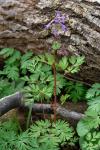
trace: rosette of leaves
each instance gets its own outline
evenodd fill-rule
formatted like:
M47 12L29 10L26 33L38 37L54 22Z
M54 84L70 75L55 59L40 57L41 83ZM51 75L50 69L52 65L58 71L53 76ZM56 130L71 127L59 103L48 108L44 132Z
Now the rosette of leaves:
M62 120L57 120L56 123L52 123L48 120L43 121L44 120L38 121L33 125L32 125L30 129L31 133L30 131L30 136L34 138L35 136L41 145L42 142L42 144L44 143L49 145L54 146L54 148L59 146L61 145L65 145L67 144L72 146L76 143L77 139L75 136L75 134L73 128L69 127L69 124L66 122Z
M86 89L84 85L82 83L69 81L66 83L66 93L70 96L68 98L72 100L74 102L78 102L79 100L83 101L81 100L85 100Z

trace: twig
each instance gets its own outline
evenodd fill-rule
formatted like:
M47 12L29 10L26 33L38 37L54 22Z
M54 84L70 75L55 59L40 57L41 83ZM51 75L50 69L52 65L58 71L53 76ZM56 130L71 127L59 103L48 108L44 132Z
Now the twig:
M1 116L6 113L10 110L18 107L21 105L21 101L23 96L22 93L18 92L17 92L13 94L0 99L0 116Z
M68 79L69 80L73 81L74 82L79 82L90 87L91 87L91 84L88 83L80 80L75 79L70 77L66 74L64 74L64 77Z

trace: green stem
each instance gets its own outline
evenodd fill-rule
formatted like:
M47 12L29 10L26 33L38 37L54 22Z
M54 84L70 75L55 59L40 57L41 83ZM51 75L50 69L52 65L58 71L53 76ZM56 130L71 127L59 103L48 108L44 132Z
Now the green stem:
M26 128L27 130L30 124L30 121L32 109L33 103L32 103L29 108L29 110L27 120L26 124Z

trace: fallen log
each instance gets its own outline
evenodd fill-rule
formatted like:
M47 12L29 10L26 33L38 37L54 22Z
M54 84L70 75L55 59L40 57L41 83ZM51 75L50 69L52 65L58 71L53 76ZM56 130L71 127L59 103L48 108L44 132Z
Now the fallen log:
M23 94L19 92L16 92L16 93L5 97L1 99L0 100L0 116L4 115L6 113L11 110L15 108L22 107L28 108L29 110L29 106L26 106L23 102ZM55 110L56 110L56 114L61 116L62 117L67 118L71 118L75 120L78 120L84 117L84 114L78 113L79 112L70 111L63 107L58 104L57 103ZM33 112L37 112L41 113L42 112L46 113L50 113L52 114L54 110L54 107L50 104L41 104L35 103L34 105L33 103L32 110Z
M11 110L20 106L22 97L22 93L18 92L17 92L13 94L0 99L0 116L4 115L6 113Z

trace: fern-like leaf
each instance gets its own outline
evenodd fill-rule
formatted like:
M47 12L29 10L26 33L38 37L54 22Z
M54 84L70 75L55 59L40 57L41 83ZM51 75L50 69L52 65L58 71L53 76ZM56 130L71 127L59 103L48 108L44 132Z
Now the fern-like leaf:
M3 71L5 75L7 75L8 78L12 80L18 80L19 76L19 68L16 66L11 66L13 65L9 66L11 65L6 65Z
M6 58L13 55L14 51L14 49L12 48L5 48L0 51L0 56L4 56L2 57Z
M59 136L60 141L62 144L62 146L64 142L67 141L68 141L73 137L74 133L72 128L69 128L69 124L64 121L60 120L56 121L58 122L52 124L52 128L53 127L51 131L51 132L57 136L58 138Z
M69 98L70 99L74 102L78 102L76 101L81 100L85 99L85 96L86 90L83 84L79 83L75 82L77 83L75 83L71 81L70 81L66 83L66 90L69 95L70 95Z
M59 62L59 67L63 70L67 69L68 65L68 58L67 57L63 57Z
M26 74L27 71L30 64L31 64L32 60L33 53L30 51L28 52L21 57L21 69L23 74Z
M10 64L8 65L13 64L17 61L20 61L21 57L21 53L18 51L14 51L14 52L5 62L6 65Z
M87 91L86 98L89 99L99 96L100 96L100 83L96 83L94 84L93 84L91 88Z

